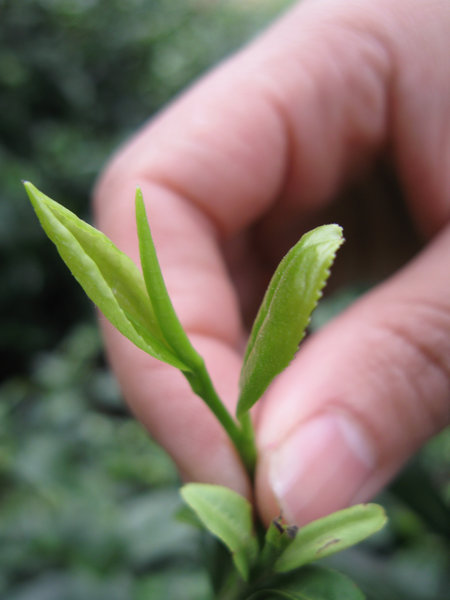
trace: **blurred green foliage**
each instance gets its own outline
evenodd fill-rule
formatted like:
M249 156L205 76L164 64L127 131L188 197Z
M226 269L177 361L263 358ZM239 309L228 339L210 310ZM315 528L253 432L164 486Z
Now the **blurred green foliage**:
M177 598L203 600L210 598L206 575L199 559L198 535L172 517L179 506L177 474L171 462L127 413L112 375L105 365L92 308L43 234L19 181L26 178L89 221L89 194L99 170L120 142L199 74L248 39L289 2L280 0L254 2L185 0L0 0L0 346L0 600L153 600ZM374 600L443 600L448 583L448 529L450 438L444 433L428 446L417 461L383 497L391 515L391 526L362 549L340 557L338 565L359 580ZM355 296L352 290L324 305L316 323L323 322Z

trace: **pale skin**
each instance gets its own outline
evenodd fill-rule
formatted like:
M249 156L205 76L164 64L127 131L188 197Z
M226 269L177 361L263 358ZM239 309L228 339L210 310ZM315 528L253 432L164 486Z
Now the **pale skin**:
M109 358L131 409L174 459L184 479L224 484L252 498L265 522L280 512L298 525L352 503L371 499L421 446L450 422L450 395L450 5L447 0L305 0L293 8L260 37L202 79L142 128L114 157L101 176L94 195L97 225L138 262L133 202L136 185L142 187L164 276L176 309L195 347L205 358L216 387L231 411L235 405L248 316L255 310L268 275L286 250L307 228L327 221L327 211L335 211L343 184L383 158L394 170L405 198L406 209L421 242L415 254L397 241L387 254L398 269L303 344L294 361L269 389L254 414L259 456L254 492L241 464L223 431L177 371L145 355L107 324L103 326ZM374 211L384 211L380 223L392 223L389 199ZM347 234L349 250L335 273L345 272L346 261L352 262L350 230ZM361 263L376 267L378 261L367 258L361 248Z

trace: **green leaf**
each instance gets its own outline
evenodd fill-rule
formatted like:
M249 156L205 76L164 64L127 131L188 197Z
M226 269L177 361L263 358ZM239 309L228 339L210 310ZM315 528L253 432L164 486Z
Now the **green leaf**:
M387 518L382 507L375 504L361 504L339 511L310 523L299 530L294 540L279 557L274 566L275 572L286 572L297 568L308 563L328 556L358 543L379 530L385 525Z
M203 530L205 529L202 523L195 512L191 508L185 504L182 504L177 510L174 515L175 520L179 522L190 526L196 529Z
M141 189L136 190L136 218L141 264L147 293L158 321L163 332L165 339L184 363L190 366L193 371L203 366L203 360L193 347L190 342L177 316L166 288L159 264L147 217Z
M184 500L196 514L207 530L217 537L225 544L232 554L233 560L237 569L244 580L248 580L250 570L256 559L258 551L258 543L253 530L252 508L250 503L243 497L229 488L208 484L189 483L181 488L181 495Z
M274 377L282 371L292 360L304 335L312 312L316 306L330 272L330 268L338 249L343 242L342 229L337 225L332 224L319 227L305 234L281 261L271 280L253 326L245 354L240 380L240 396L236 413L240 419L261 396Z
M284 577L280 580L275 580L271 586L257 591L249 596L246 600L269 600L277 598L285 598L291 600L364 600L364 596L354 583L346 576L333 570L315 566L309 566L302 569L291 576Z
M215 391L214 386L208 373L203 359L192 346L177 316L171 301L161 272L146 213L142 193L139 188L136 193L136 218L142 269L148 296L161 329L164 338L176 354L191 370L183 372L194 392L202 398L222 425L235 445L244 463L250 472L254 463L254 447L253 440L248 431L241 430Z
M262 573L272 569L273 565L282 553L286 550L288 546L292 544L297 534L298 530L296 526L288 526L281 516L272 520L270 525L266 532L263 547L258 559L257 570Z
M122 252L103 234L77 217L73 213L45 195L29 182L24 183L29 197L44 230L56 246L60 255L88 296L98 307L105 316L120 332L137 346L154 357L181 369L188 370L186 366L175 354L165 340L147 296L143 278L138 268L130 258Z

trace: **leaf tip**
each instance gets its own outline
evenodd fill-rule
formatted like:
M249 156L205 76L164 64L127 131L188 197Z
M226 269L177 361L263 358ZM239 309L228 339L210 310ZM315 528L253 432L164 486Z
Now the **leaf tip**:
M143 195L142 190L139 185L138 187L137 185L136 189L135 196L136 201L143 201Z
M22 183L24 187L30 201L36 211L38 211L38 207L39 207L43 204L43 200L45 197L40 190L29 181L23 179Z
M30 196L31 192L32 194L36 188L33 185L30 181L26 180L22 180L22 183L28 195Z

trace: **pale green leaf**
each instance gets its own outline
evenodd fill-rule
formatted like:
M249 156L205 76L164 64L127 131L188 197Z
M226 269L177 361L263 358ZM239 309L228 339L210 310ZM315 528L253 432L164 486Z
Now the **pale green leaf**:
M381 529L385 524L387 519L383 508L376 504L361 504L339 511L310 523L299 530L294 540L275 562L274 570L278 572L286 572L297 568L311 562L328 556L356 544Z
M338 225L331 224L319 227L305 234L281 261L271 280L254 323L246 350L240 378L240 395L237 410L238 418L246 413L261 396L274 377L282 371L292 360L304 335L312 312L316 306L330 272L330 268L336 253L343 241L342 230Z
M181 369L187 369L186 365L173 353L162 334L147 296L143 278L138 268L130 258L122 252L103 234L77 217L73 213L45 195L29 182L25 182L25 187L29 197L44 230L56 246L60 255L88 296L98 307L105 316L120 332L137 346L154 357Z
M192 370L196 370L203 365L203 360L193 347L190 342L175 312L162 275L152 237L141 190L137 188L136 195L136 218L141 264L148 296L159 324L163 332L164 338L184 363L190 366Z
M250 570L256 559L258 551L258 543L253 530L252 508L250 503L243 497L229 488L208 484L189 483L181 488L181 494L184 500L196 514L204 526L208 530L225 544L232 554L235 565L244 580L248 580Z
M345 575L336 571L316 566L308 566L296 572L289 576L274 581L271 586L264 589L259 590L247 597L247 600L273 600L277 598L284 598L290 600L364 600L364 596L355 584Z

